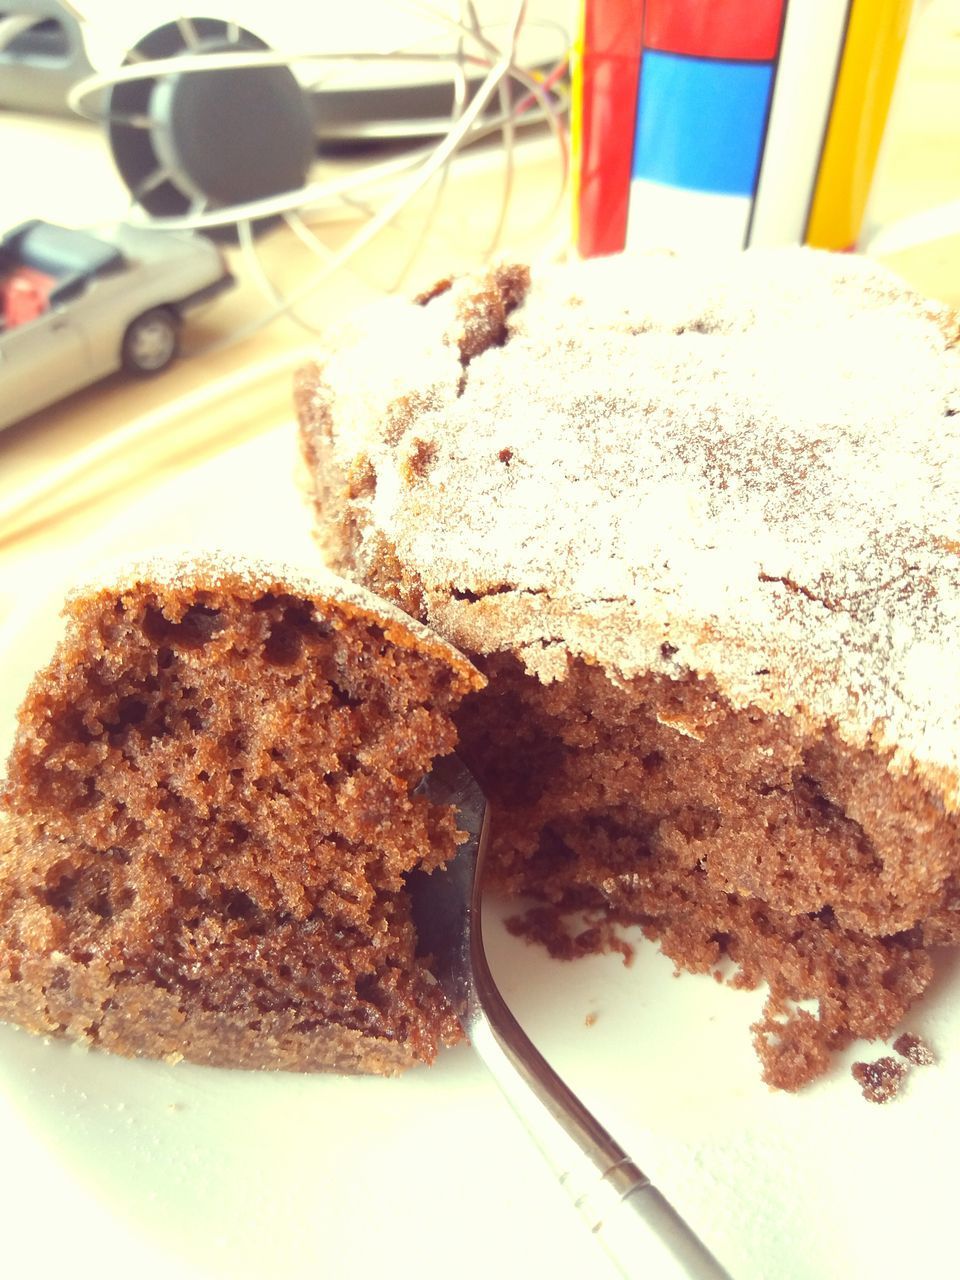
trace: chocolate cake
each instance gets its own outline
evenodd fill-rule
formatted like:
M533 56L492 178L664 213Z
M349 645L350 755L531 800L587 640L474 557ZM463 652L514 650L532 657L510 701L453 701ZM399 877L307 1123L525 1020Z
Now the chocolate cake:
M930 949L960 938L960 677L955 650L960 608L960 327L954 314L923 300L867 261L806 251L756 251L717 262L658 256L612 259L531 273L514 265L438 286L411 304L391 299L331 333L297 389L303 451L312 479L321 539L334 566L392 599L466 653L488 680L458 711L463 754L486 790L496 816L491 879L501 891L540 898L530 929L563 950L560 930L572 913L641 925L681 969L712 971L728 956L738 985L769 984L770 996L754 1037L768 1083L794 1089L824 1070L831 1051L858 1037L885 1037L931 979Z
M457 741L451 715L463 695L483 684L475 669L445 643L360 589L322 573L309 580L274 568L210 559L149 567L118 582L77 594L68 604L66 636L22 704L0 819L0 1016L41 1033L64 1034L123 1054L162 1056L228 1066L391 1073L434 1057L439 1046L459 1039L459 1027L417 949L404 875L416 866L429 870L451 858L458 842L454 812L415 791L424 772Z

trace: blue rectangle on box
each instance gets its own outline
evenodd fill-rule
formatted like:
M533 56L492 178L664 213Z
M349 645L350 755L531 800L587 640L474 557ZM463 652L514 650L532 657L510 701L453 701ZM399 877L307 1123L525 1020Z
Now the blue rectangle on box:
M738 195L754 194L773 77L773 64L699 59L646 50L642 54L633 168L633 176L687 189Z

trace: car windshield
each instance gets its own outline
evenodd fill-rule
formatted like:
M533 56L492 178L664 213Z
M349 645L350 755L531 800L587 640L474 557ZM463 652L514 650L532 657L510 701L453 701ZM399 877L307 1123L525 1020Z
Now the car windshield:
M122 255L116 247L86 232L39 221L27 225L15 238L12 250L21 264L59 279L67 276L88 275L103 271L122 263Z

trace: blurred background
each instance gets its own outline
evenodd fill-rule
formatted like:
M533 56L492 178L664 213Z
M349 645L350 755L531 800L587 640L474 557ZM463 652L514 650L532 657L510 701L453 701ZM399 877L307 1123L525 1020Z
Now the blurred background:
M32 554L50 551L126 504L163 469L184 466L289 417L291 361L282 361L340 313L390 289L414 292L442 274L476 265L496 251L532 255L564 242L569 224L567 165L568 56L575 13L548 0L483 0L478 6L370 0L351 6L211 2L195 20L170 3L128 5L112 0L92 0L77 9L43 0L25 0L0 14L0 148L7 177L0 185L0 235L31 219L95 230L129 217L140 226L157 214L184 214L307 185L321 196L288 202L285 216L200 230L215 237L234 279L214 300L184 316L179 329L179 358L154 379L116 372L26 418L20 410L9 332L0 335L0 485L0 612L18 592L12 578ZM66 101L71 87L97 73L108 80L135 59L216 52L238 40L272 65L202 76L172 76L89 92L75 112ZM277 375L256 379L240 401L231 396L190 413L189 394L279 356ZM523 78L499 76L496 89L449 156L438 155L455 122L469 112L492 66L505 54ZM294 292L303 295L294 317L271 317ZM178 174L171 185L155 178L170 167ZM142 417L170 408L143 431ZM197 186L214 190L213 201L197 199ZM522 11L514 49L512 27Z

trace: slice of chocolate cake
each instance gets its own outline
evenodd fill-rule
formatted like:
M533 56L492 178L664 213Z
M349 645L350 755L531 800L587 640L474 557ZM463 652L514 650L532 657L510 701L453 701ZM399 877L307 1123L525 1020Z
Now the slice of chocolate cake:
M960 357L957 316L922 300L863 259L783 250L701 262L664 256L612 259L529 274L517 266L437 287L411 305L392 301L334 333L297 390L304 456L313 475L320 533L334 565L392 598L469 654L489 681L458 713L465 754L496 810L492 874L503 891L541 896L535 932L575 908L641 924L680 967L709 972L726 953L744 984L768 981L772 995L755 1036L769 1083L793 1089L824 1069L830 1052L856 1036L886 1036L931 978L930 946L960 938L960 678L955 652L960 610Z
M453 856L458 840L453 810L432 804L414 789L433 761L454 748L453 710L483 679L452 648L395 610L327 574L310 581L275 568L211 559L150 567L69 600L65 638L26 696L9 765L0 830L0 1016L35 1031L71 1036L123 1054L174 1057L225 1066L390 1073L434 1057L460 1030L417 950L404 877L414 866L431 869Z

